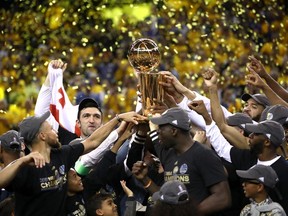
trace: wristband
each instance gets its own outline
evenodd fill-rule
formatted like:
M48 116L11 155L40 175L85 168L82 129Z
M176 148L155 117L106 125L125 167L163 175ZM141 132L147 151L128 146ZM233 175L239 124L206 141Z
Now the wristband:
M116 118L118 122L122 122L122 119L118 116L120 115L116 114Z
M84 166L84 164L79 160L77 161L76 162L74 168L77 173L82 176L85 176L89 173L90 169L90 168Z

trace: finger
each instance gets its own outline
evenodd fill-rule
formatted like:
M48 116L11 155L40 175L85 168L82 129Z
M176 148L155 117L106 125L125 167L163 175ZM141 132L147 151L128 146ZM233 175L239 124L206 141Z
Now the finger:
M65 71L67 67L67 63L65 63L62 67L63 73Z
M256 71L249 65L247 65L247 68L249 71L250 72L253 74L256 74Z

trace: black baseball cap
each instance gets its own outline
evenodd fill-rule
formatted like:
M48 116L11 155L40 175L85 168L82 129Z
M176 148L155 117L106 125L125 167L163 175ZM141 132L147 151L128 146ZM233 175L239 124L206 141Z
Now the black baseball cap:
M284 125L288 124L288 109L287 107L283 105L278 104L276 105L270 106L266 108L265 109L262 113L261 116L260 121L268 120L272 120L278 122L282 125Z
M271 120L266 120L258 123L250 124L245 124L245 129L251 133L257 133L265 135L271 142L275 147L279 147L284 141L285 137L285 133L284 129L281 124L275 121Z
M24 138L24 143L27 145L31 145L31 144L39 130L42 124L50 115L50 111L47 111L47 112L40 116L35 116L29 117L25 119L19 123L19 132L20 136Z
M94 107L98 109L101 113L102 115L102 111L100 106L99 105L94 99L90 98L85 98L79 103L78 110L77 119L81 118L80 117L80 113L82 109L83 110L85 108L90 107Z
M163 184L158 192L155 192L152 196L152 200L155 201L159 200L166 203L170 204L174 204L174 205L186 203L189 201L189 195L186 186L181 182L177 180L170 180L172 181L168 181Z
M237 175L242 178L244 179L251 180L255 180L263 184L268 187L273 189L278 181L279 181L277 174L273 168L272 167L258 164L259 165L254 165L254 166L247 170L236 170Z
M227 117L226 116L226 121L229 126L236 126L241 128L244 129L245 124L249 123L253 123L252 119L251 118L251 117L244 113L236 113L232 115L231 115Z
M2 148L17 151L21 151L21 139L18 132L14 130L10 130L0 136L0 144Z
M161 125L168 124L172 125L176 127L187 131L191 129L191 122L189 117L186 111L185 112L182 108L176 107L172 107L174 108L171 108L162 113L161 116L157 117L154 117L150 119L152 123L156 124L157 125Z
M265 95L261 94L253 94L253 95L246 93L244 93L241 97L241 98L243 101L247 101L251 98L253 99L259 104L265 107L270 106L270 103L268 99Z

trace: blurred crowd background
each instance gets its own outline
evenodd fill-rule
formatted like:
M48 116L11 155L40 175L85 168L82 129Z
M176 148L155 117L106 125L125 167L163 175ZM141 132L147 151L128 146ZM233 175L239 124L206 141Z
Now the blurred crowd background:
M241 102L238 98L247 90L244 79L249 55L254 55L261 60L268 72L287 89L288 83L287 73L288 69L288 0L165 0L142 0L129 1L125 0L108 0L104 1L94 0L73 1L69 0L1 0L0 19L0 134L10 129L17 127L18 122L27 116L32 115L39 90L47 74L47 67L50 60L55 59L61 59L69 65L64 73L64 85L72 103L77 104L83 97L90 96L96 98L103 108L104 115L107 119L111 118L114 114L135 109L137 80L127 58L127 53L131 44L138 38L151 38L158 44L162 57L161 62L157 70L168 70L174 73L185 86L205 94L205 88L200 74L206 67L214 67L221 75L221 89L219 93L223 105L233 112L240 109Z

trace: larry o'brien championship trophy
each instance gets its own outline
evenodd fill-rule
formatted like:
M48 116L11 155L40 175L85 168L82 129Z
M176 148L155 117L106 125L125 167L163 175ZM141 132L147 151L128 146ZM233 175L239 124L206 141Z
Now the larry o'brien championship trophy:
M153 99L156 99L163 102L164 93L164 89L157 83L162 80L162 75L161 75L153 70L159 65L161 57L157 44L153 40L146 38L142 38L135 41L131 46L128 53L128 59L131 65L136 72L138 76L138 80L140 87L141 98L142 104L142 114L146 116L150 115L150 107L154 104Z

